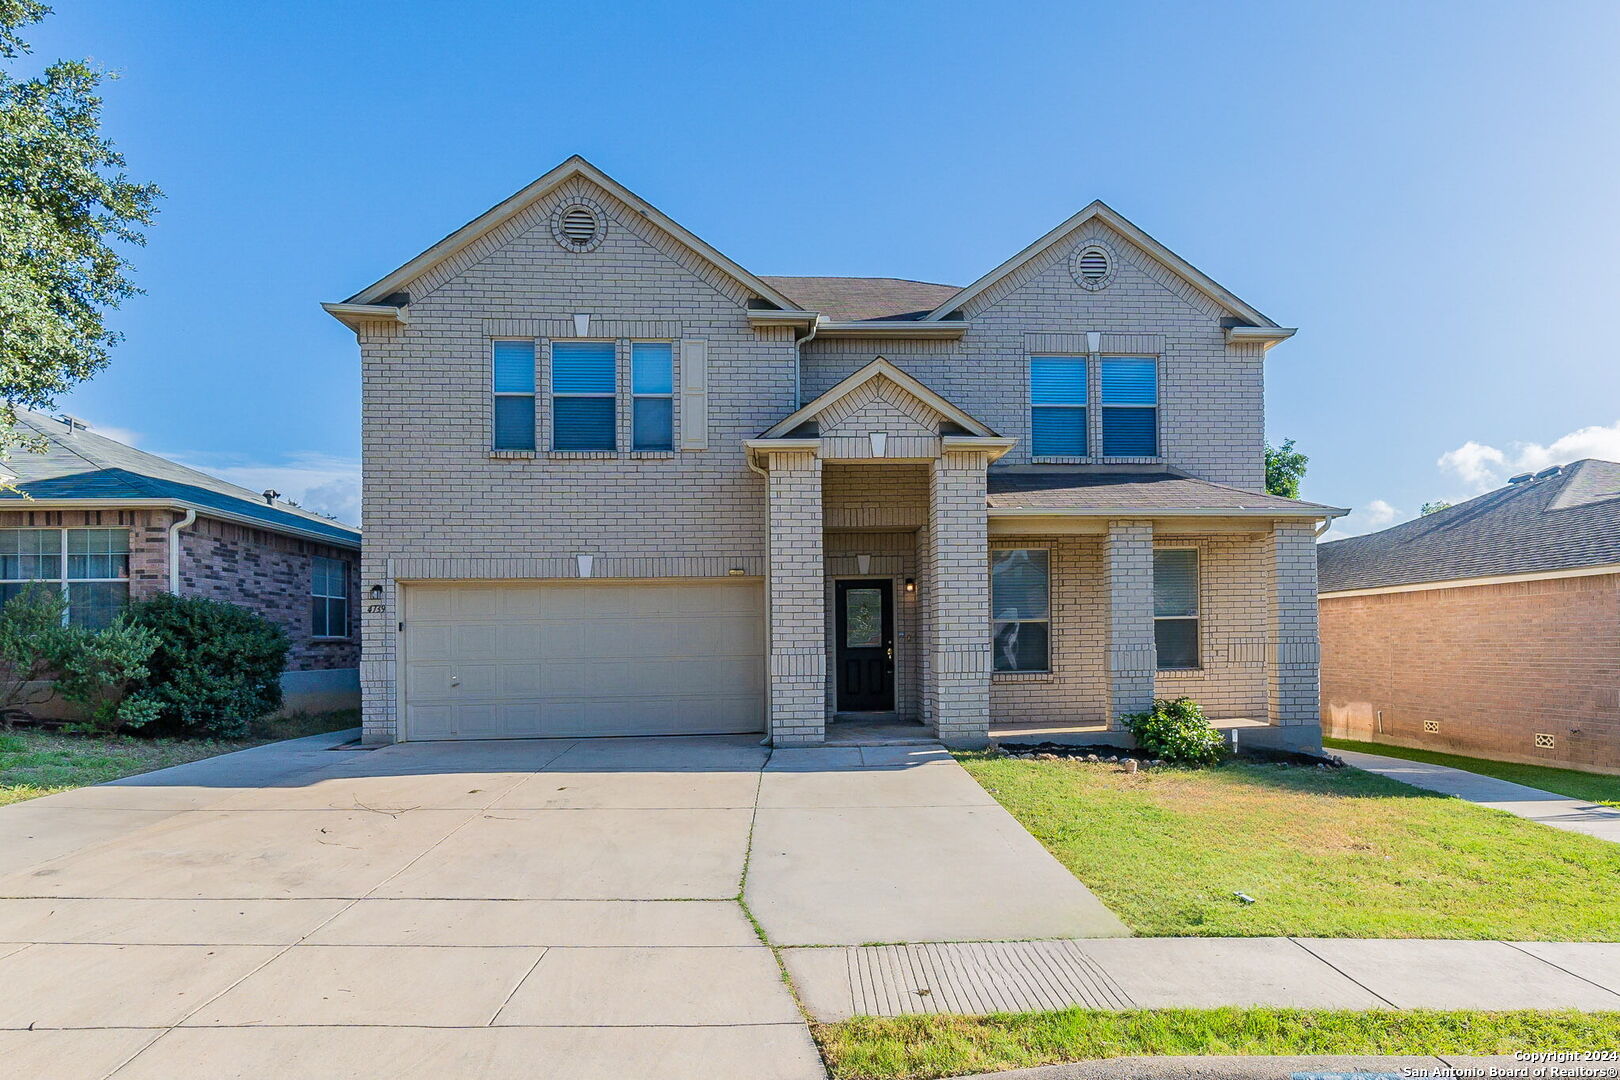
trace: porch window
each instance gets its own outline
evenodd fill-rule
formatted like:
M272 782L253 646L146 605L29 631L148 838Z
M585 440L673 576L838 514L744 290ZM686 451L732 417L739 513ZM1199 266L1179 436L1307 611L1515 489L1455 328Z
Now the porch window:
M673 450L673 352L670 343L637 342L632 345L632 450Z
M1200 666L1199 650L1198 551L1192 548L1167 548L1154 551L1154 628L1159 670L1192 669Z
M493 405L492 448L498 450L535 450L535 348L533 340L497 340L492 343L492 379Z
M1030 362L1031 424L1032 430L1031 451L1037 457L1060 456L1085 457L1087 452L1087 358L1083 356L1032 356Z
M348 562L336 559L316 556L312 558L312 636L319 638L341 638L349 636Z
M1020 549L992 549L991 556L992 633L994 670L1013 672L1044 672L1050 670L1049 550L1043 549Z
M1158 455L1157 432L1157 362L1151 357L1104 357L1101 361L1101 403L1104 457L1154 457Z
M33 585L61 589L68 604L67 620L74 625L98 628L109 625L128 600L129 560L129 532L121 528L79 528L71 529L0 529L0 604L8 601Z
M616 351L614 342L557 342L552 346L553 449L560 451L616 451L616 400L617 390Z

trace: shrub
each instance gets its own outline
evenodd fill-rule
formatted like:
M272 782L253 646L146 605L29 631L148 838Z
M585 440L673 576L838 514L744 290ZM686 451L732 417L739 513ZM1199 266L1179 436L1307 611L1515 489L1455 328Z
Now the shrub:
M59 670L62 655L67 645L68 631L64 624L66 602L59 587L31 583L0 608L0 721L27 715L29 706L41 704L50 698L53 689L39 684L55 677Z
M1215 764L1225 755L1224 739L1204 715L1200 706L1190 698L1182 697L1174 700L1156 699L1149 711L1122 716L1139 747L1165 760L1180 764Z
M139 728L157 717L157 703L129 697L131 687L149 676L148 663L158 645L157 634L121 615L109 626L100 630L77 627L65 627L55 687L63 698L85 706L86 716L69 727L91 735L111 734L126 728Z
M278 708L282 701L280 680L290 643L280 628L257 613L230 603L201 598L159 594L127 608L128 619L154 633L158 644L147 666L150 671L130 697L154 711L151 733L236 738L246 733L251 723Z

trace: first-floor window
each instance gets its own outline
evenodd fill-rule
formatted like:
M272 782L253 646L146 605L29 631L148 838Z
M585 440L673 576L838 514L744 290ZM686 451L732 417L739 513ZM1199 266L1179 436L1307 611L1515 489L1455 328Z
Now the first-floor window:
M1199 668L1198 551L1192 548L1165 548L1154 551L1154 626L1158 668L1162 670Z
M341 560L316 556L312 560L312 635L316 637L347 637L349 633L348 563Z
M121 528L30 529L0 529L0 604L8 601L34 586L61 589L68 605L67 616L70 624L95 628L108 626L129 599L129 532Z
M990 570L991 584L991 626L994 670L1013 672L1044 672L1050 670L1049 550L1044 549L992 549Z

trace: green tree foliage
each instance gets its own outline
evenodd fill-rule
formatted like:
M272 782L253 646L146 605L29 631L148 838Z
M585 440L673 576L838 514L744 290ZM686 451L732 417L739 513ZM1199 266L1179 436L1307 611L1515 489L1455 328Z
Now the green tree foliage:
M1295 449L1295 439L1287 439L1277 448L1267 442L1264 449L1267 492L1273 495L1293 499L1300 499L1300 486L1307 469L1309 458Z
M58 60L33 79L0 68L0 451L33 442L16 432L16 407L49 409L57 396L103 368L120 336L105 325L105 313L139 291L129 279L130 266L115 246L144 244L143 226L151 225L161 192L155 185L132 182L124 175L125 159L101 132L101 84L115 76L77 60ZM18 32L50 12L39 0L0 0L0 59L14 60L30 51Z
M280 681L290 643L279 626L249 609L221 601L163 593L129 605L126 617L156 634L157 647L148 664L149 674L131 694L133 701L155 705L156 714L149 730L154 734L223 737L243 736L252 722L278 708L282 699Z
M1453 504L1446 501L1436 501L1423 503L1420 510L1420 515L1425 516L1445 510L1450 508Z

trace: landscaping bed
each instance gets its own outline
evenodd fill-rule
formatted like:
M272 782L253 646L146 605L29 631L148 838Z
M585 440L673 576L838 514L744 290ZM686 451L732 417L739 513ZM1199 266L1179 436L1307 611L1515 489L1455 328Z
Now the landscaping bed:
M991 752L958 754L963 766L1069 869L1138 934L1157 936L1288 936L1620 941L1620 845L1538 824L1356 770L1239 762L1201 769L1161 766L1130 773L1115 763L1011 758Z
M1324 745L1330 748L1362 752L1451 767L1613 807L1620 808L1620 776L1598 774L1556 767L1498 761L1393 745L1324 738Z

